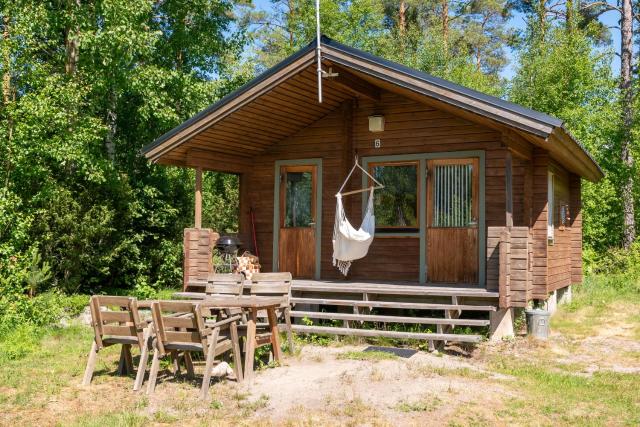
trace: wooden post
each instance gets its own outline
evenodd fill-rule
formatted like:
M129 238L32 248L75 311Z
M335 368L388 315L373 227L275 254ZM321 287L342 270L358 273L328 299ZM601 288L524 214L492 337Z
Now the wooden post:
M198 167L196 170L195 197L195 223L194 228L200 229L202 225L202 168Z
M511 151L507 149L505 160L505 193L506 201L505 199L506 221L506 227L510 230L513 225L513 186L512 181L512 155Z
M499 308L509 308L511 304L510 303L510 234L508 229L504 229L500 235L499 252Z
M252 236L251 222L250 218L251 212L251 205L249 197L249 180L248 173L239 174L238 183L239 181L239 231L247 241L243 243L253 243ZM255 246L253 251L256 251Z

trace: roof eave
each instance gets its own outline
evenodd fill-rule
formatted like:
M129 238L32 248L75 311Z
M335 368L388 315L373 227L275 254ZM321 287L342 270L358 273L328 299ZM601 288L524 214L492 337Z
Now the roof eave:
M573 171L589 181L596 183L604 177L604 172L600 166L585 148L566 128L564 123L557 127L550 136L549 139L557 139L556 149L550 152L556 151L556 154L565 158L568 165L573 167Z
M162 154L159 154L157 149L172 139L177 135L186 130L197 125L197 123L229 103L270 78L279 72L303 58L315 49L314 41L283 60L277 64L217 101L159 137L150 143L141 148L140 153L148 159L155 162Z

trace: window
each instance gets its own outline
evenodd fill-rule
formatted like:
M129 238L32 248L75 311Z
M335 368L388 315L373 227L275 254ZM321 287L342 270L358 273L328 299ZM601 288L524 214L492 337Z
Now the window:
M431 227L442 228L465 227L477 225L473 206L474 176L473 163L451 163L447 164L437 164L433 166L431 175L432 185L433 209L431 223Z
M553 243L554 237L554 224L555 211L554 194L555 190L554 175L552 172L548 172L548 208L547 212L548 220L548 232L547 234L549 243Z
M284 176L285 182L285 206L283 222L282 226L286 228L295 227L308 227L314 222L313 201L312 197L313 193L313 179L312 172L302 171L287 171Z
M376 221L376 230L381 231L408 231L417 232L419 227L418 214L418 162L394 162L390 163L374 163L369 166L370 173L386 187L374 193L374 205Z

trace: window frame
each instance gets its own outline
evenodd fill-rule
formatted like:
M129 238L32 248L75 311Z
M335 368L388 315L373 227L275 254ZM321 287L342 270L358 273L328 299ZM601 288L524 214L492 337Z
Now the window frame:
M415 160L399 160L379 161L367 162L367 170L371 175L375 176L373 170L375 167L386 166L415 166L416 176L416 193L415 191L416 222L415 226L378 226L377 221L375 230L377 233L401 234L405 235L409 233L417 235L420 231L421 227L421 223L420 219L421 213L420 198L422 181L421 176L421 172L420 159ZM370 178L367 178L368 185L373 187L374 183ZM375 191L385 191L383 189Z

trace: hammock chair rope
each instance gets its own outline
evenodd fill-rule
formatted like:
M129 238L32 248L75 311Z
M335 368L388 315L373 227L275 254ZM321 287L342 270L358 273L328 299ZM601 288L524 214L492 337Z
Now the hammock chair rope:
M374 194L374 190L384 188L384 186L359 165L356 157L355 163L337 194L336 209L333 238L333 265L337 267L342 274L346 276L353 261L362 258L367 254L374 237L375 231L375 218L373 204ZM342 197L346 195L359 193L369 191L367 206L365 210L361 226L356 230L347 219L343 204ZM367 188L341 193L357 166L377 185Z

